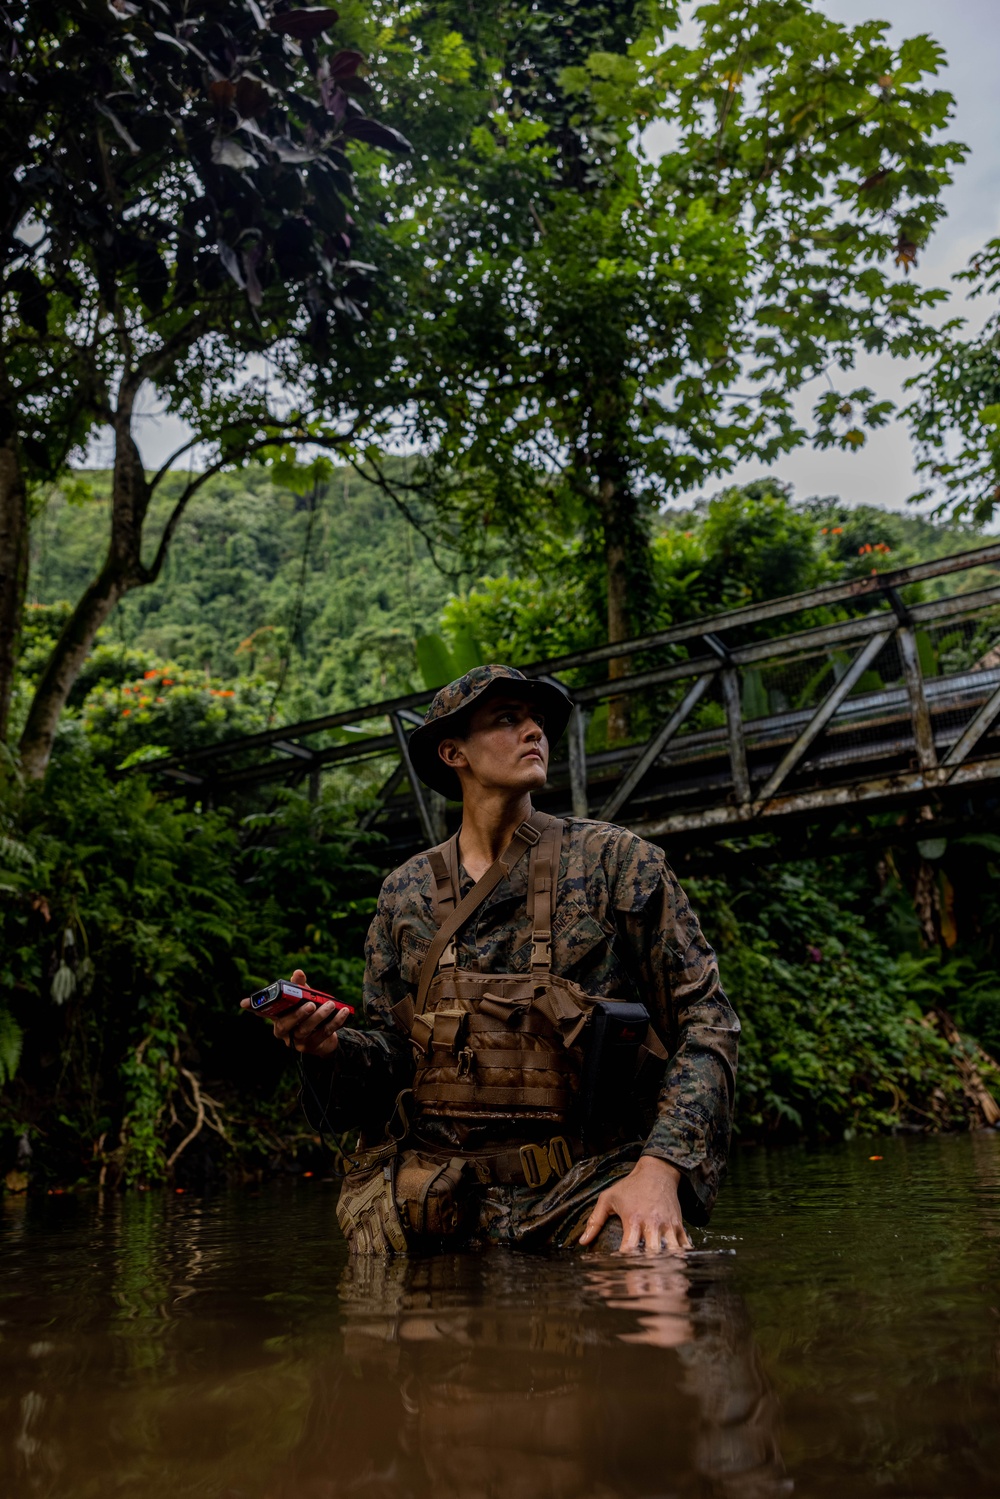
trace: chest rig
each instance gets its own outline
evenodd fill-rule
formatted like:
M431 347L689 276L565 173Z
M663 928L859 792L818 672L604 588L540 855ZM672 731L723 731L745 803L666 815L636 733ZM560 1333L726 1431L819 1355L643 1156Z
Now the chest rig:
M537 811L518 829L506 852L462 899L457 836L430 852L436 911L441 924L422 964L416 995L395 1008L398 1017L406 1025L416 1052L413 1103L415 1120L438 1118L516 1129L533 1123L564 1126L574 1133L583 1059L582 1035L595 1000L576 985L552 972L552 922L558 884L563 822ZM456 938L461 928L524 855L528 854L527 899L531 930L531 963L524 973L483 973L458 966Z

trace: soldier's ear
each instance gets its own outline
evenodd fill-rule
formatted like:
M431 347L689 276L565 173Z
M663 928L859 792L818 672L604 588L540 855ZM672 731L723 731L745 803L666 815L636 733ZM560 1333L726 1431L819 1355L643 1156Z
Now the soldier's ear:
M440 741L438 745L438 755L450 769L468 768L468 761L458 741L448 738Z

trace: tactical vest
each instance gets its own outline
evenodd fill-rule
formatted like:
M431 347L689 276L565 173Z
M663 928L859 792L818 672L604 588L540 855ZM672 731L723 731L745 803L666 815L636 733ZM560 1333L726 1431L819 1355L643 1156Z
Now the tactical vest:
M416 993L393 1006L393 1014L409 1034L417 1054L410 1113L402 1108L402 1093L384 1145L347 1154L337 1216L354 1253L402 1253L409 1243L451 1237L460 1231L474 1181L540 1187L568 1172L584 1152L579 1105L588 1022L596 1007L609 1004L552 971L552 917L558 888L563 822L537 811L518 828L508 848L466 895L461 897L457 836L429 852L439 929L422 964ZM525 854L529 855L527 898L533 936L527 973L483 973L458 967L455 939L459 931ZM437 1120L488 1126L501 1148L460 1151L428 1145L420 1136L420 1121ZM627 1006L641 1011L645 1040L640 1053L663 1060L667 1056L640 1006Z
M421 968L417 993L394 1008L409 1033L418 1057L412 1090L415 1125L422 1119L446 1118L471 1124L493 1123L503 1133L534 1122L578 1133L577 1105L583 1065L583 1034L596 999L571 981L552 973L552 916L558 888L563 821L536 811L517 831L506 852L461 900L457 835L429 853L440 927ZM458 967L455 935L526 851L529 855L527 897L533 937L527 973L482 973Z

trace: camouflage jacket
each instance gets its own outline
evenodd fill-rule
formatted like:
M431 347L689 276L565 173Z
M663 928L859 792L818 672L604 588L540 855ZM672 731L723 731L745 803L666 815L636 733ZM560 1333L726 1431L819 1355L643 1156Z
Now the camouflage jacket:
M691 1221L705 1222L717 1195L730 1140L739 1023L720 985L716 957L661 850L624 829L598 822L566 818L553 927L553 970L593 995L642 1001L670 1054L643 1152L673 1163L682 1173L682 1205ZM385 881L367 941L364 998L369 1031L344 1029L333 1065L311 1062L307 1073L309 1113L323 1112L332 1128L360 1125L367 1136L381 1136L399 1090L409 1085L414 1065L409 1040L391 1016L391 1007L416 988L424 955L436 932L430 865L422 853L393 872ZM525 972L530 964L531 935L526 906L527 859L520 860L463 928L457 943L459 966L484 972ZM462 870L463 895L473 883Z

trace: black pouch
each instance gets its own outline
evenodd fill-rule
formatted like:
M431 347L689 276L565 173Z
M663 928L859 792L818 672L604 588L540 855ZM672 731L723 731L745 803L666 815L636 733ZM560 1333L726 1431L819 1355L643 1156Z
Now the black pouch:
M633 1101L638 1070L647 1050L646 1044L650 1029L650 1017L644 1005L637 1003L595 1000L588 1025L581 1091L581 1116L585 1140L622 1121L623 1107Z

